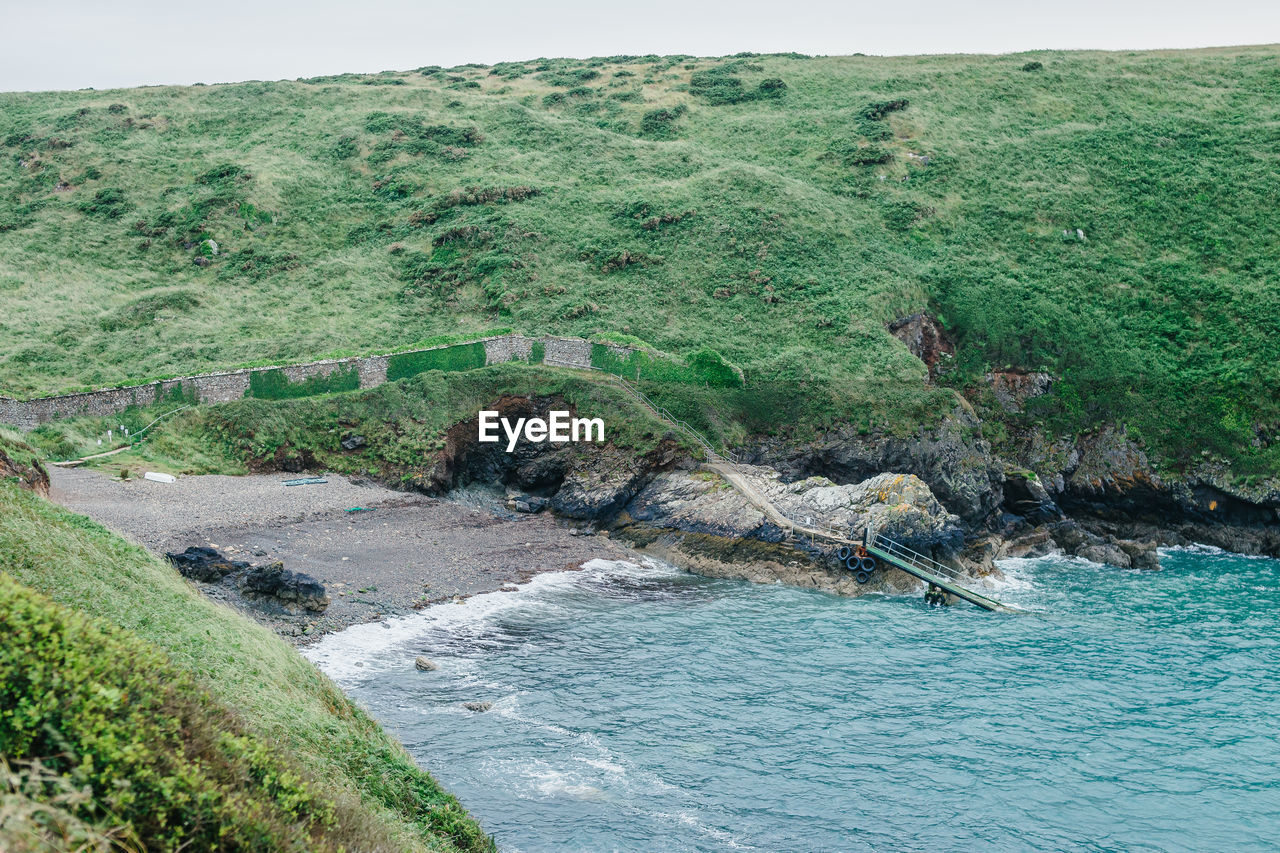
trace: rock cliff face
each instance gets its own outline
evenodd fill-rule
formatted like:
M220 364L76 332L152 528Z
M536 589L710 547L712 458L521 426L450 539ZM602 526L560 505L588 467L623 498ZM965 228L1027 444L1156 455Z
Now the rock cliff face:
M1265 481L1246 488L1230 481L1224 468L1208 462L1177 478L1161 477L1145 454L1121 429L1111 428L1049 443L1036 433L1025 438L1016 447L1014 454L1020 464L1037 474L1047 493L1067 514L1103 535L1127 539L1157 540L1162 544L1179 545L1199 542L1242 553L1280 556L1280 483Z
M601 520L616 514L658 472L672 465L678 454L674 438L663 438L651 452L638 456L610 444L570 444L534 443L521 439L511 453L506 452L506 442L481 444L478 440L478 417L456 424L447 434L445 447L437 464L419 488L430 493L440 493L471 483L500 485L533 496L549 498L549 505L557 514L580 520ZM574 408L558 397L504 396L487 407L510 420L534 417L545 418L552 409L574 412Z
M978 420L963 407L957 407L937 428L921 435L905 438L875 434L863 435L850 428L834 431L818 441L796 447L768 441L755 448L752 456L777 468L786 479L798 479L815 475L826 476L839 483L857 483L884 472L903 472L920 478L943 504L972 528L982 528L996 515L1003 501L1003 465L996 460L989 444L980 436Z

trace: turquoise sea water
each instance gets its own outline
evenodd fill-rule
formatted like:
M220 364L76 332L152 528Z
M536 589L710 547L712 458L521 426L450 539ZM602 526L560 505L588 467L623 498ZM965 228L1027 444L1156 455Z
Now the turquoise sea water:
M991 592L1036 614L1001 617L964 606L932 611L916 598L841 598L791 588L698 578L659 564L596 562L583 571L540 576L517 591L482 596L383 625L361 626L323 640L308 653L432 769L508 851L1260 850L1280 847L1280 561L1231 556L1207 550L1165 552L1163 572L1148 574L1053 558L1005 564L1010 578ZM441 670L423 674L412 667L418 653L438 661ZM471 700L494 703L486 714L463 709Z

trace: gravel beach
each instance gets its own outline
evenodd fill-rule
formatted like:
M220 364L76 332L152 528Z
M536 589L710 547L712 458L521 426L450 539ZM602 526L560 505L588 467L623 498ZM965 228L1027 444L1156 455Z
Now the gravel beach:
M69 509L88 516L159 555L196 546L214 547L231 559L259 564L283 560L286 569L307 573L325 584L332 602L323 613L298 616L268 612L248 602L229 584L192 583L205 593L239 608L302 646L329 631L408 612L432 602L496 590L541 572L576 568L592 558L626 559L631 553L602 535L571 535L570 526L547 515L525 515L506 512L495 493L463 494L459 500L444 500L396 491L330 474L322 485L284 486L298 475L190 476L170 485L140 479L124 482L91 470L51 468L51 498Z

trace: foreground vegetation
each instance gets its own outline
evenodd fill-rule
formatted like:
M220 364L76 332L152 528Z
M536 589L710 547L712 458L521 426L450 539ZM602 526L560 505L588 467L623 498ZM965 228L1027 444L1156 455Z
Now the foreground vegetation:
M630 334L675 354L712 346L746 370L748 389L814 388L802 416L819 422L862 411L870 421L911 427L953 405L923 384L924 370L883 328L894 317L930 307L959 342L946 384L973 390L988 367L1051 371L1061 380L1023 423L1069 433L1117 420L1175 467L1218 453L1244 473L1275 473L1280 402L1256 391L1279 383L1276 203L1277 48L1145 53L1055 53L994 57L624 57L526 62L279 82L0 96L0 389L21 396L247 363L395 349L432 335L476 332L499 323L531 333Z
M52 849L86 849L65 839L114 843L121 849L490 850L491 842L452 797L325 677L270 631L197 594L172 568L97 525L7 481L0 483L0 623L6 639L0 651L0 757L11 770L0 783L0 796L16 823L0 831L0 848L43 849L32 840L42 831L62 845ZM33 455L10 436L0 436L0 448L15 460Z

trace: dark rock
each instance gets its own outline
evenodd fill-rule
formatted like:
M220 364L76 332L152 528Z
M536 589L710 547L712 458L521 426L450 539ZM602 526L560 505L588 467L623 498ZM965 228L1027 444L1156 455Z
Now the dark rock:
M1076 556L1097 563L1107 564L1121 568L1131 568L1131 561L1128 555L1119 546L1108 543L1091 543L1083 546L1076 552Z
M674 439L666 436L650 454L638 459L613 447L598 449L573 467L551 500L551 507L557 514L572 518L591 521L611 518L622 510L659 472L670 468L677 458L678 450Z
M1086 531L1076 522L1072 520L1065 520L1049 527L1049 532L1056 543L1065 553L1074 554L1081 548L1098 540Z
M200 267L207 267L211 265L211 260L203 256L199 256L193 259L194 264Z
M1062 518L1061 511L1038 478L1030 472L1008 472L1003 486L1004 504L1008 511L1024 518L1033 524Z
M323 611L331 603L323 585L310 575L285 570L282 562L275 562L262 566L255 567L248 571L241 582L241 590L247 597L262 600L277 604L292 612L302 610L317 612Z
M363 436L357 435L348 435L341 439L340 444L343 450L348 451L352 451L367 446L367 441Z
M520 495L513 499L512 506L515 511L522 513L535 513L539 512L547 507L549 503L548 499L544 497L525 495Z
M825 476L838 483L858 483L884 472L899 472L919 477L943 505L961 517L970 528L981 528L994 518L1003 500L1004 466L994 457L989 443L981 437L978 419L965 408L956 408L937 428L920 435L905 438L880 434L864 435L850 427L827 434L822 440L797 448L762 447L756 455L776 459L771 464L791 481L814 475Z
M1132 568L1146 570L1158 571L1160 567L1156 541L1117 540L1115 544L1129 557Z
M1006 542L999 557L1015 557L1034 558L1062 552L1047 527L1037 527Z
M494 703L485 701L483 702L469 702L463 703L463 707L474 712L485 712L491 709Z
M249 563L229 560L213 548L203 547L190 547L180 554L170 553L166 555L169 560L183 576L207 583L217 583L229 574L248 569Z
M955 345L936 319L925 313L918 313L894 321L888 325L888 331L905 344L910 351L925 364L929 371L929 378L934 379L941 363L954 357Z

